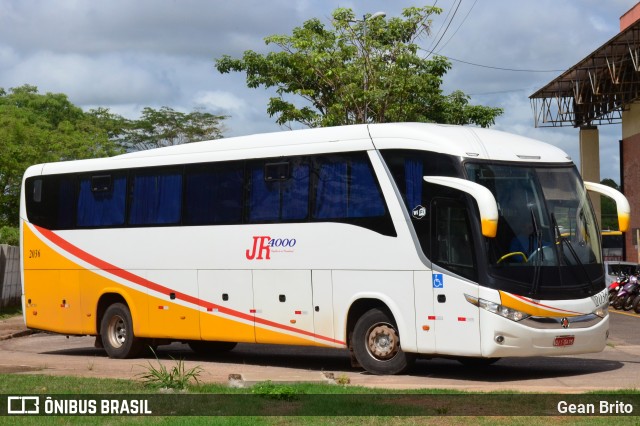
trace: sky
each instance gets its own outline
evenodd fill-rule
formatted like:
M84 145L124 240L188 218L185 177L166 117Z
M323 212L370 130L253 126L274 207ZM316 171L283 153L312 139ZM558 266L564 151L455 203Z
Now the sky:
M444 11L432 19L431 36L421 39L422 48L450 58L453 67L444 77L443 89L446 94L458 89L471 96L471 104L505 108L493 128L543 140L561 148L579 164L579 130L572 127L536 129L529 96L588 55L619 32L619 18L636 4L637 0L433 0L428 2L399 0L355 0L351 1L319 0L116 0L102 1L80 0L0 0L0 88L8 89L26 84L37 86L40 93L65 93L75 105L85 109L103 107L129 118L138 118L143 108L167 106L184 113L198 109L215 114L227 115L225 137L284 130L266 112L268 99L276 94L271 89L247 89L244 73L220 74L214 67L215 59L225 54L240 58L244 51L269 52L263 37L275 34L287 34L310 18L318 18L328 24L332 11L339 7L352 8L357 17L383 10L388 18L401 16L402 8L435 4ZM620 183L618 141L621 137L621 125L600 125L601 178L610 178Z

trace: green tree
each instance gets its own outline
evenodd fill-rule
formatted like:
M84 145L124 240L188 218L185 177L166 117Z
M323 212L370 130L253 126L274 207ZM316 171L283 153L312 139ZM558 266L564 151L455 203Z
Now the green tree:
M442 78L452 66L446 58L435 55L429 60L416 43L429 34L432 15L441 13L441 9L430 6L404 8L401 18L365 17L358 21L351 9L339 8L333 12L330 29L318 19L307 20L301 27L294 28L291 35L273 35L265 38L266 44L278 46L279 50L265 55L249 50L239 59L225 55L215 61L216 68L220 73L245 72L248 87L255 88L262 86L276 89L277 96L270 99L267 111L281 125L297 122L312 127L330 126L356 123L409 121L472 124L489 127L502 112L501 108L469 105L469 97L459 90L445 96L441 91ZM303 99L299 106L290 97Z
M116 134L121 144L128 149L141 150L221 138L224 129L221 123L227 116L215 115L197 110L190 113L183 113L164 106L157 110L149 107L144 108L140 119L126 122L124 126L104 113L102 117L106 123L111 123Z
M96 127L106 132L107 136L110 141L123 148L125 148L127 144L124 138L125 131L130 125L130 121L119 115L111 112L108 108L102 107L89 110L86 115L87 119Z
M16 226L18 222L19 200L22 177L28 166L40 163L110 156L130 150L172 145L222 137L221 121L226 118L198 111L184 114L167 107L159 109L145 108L139 120L129 120L111 112L106 108L97 108L86 112L71 103L66 95L53 93L39 94L36 86L25 85L7 90L0 88L0 228L4 225Z
M73 105L64 94L39 94L37 87L25 85L7 90L0 89L0 155L0 226L5 225L17 226L18 222L19 198L22 176L29 165L45 162L78 159L113 155L121 150L110 140L106 131L98 126L96 122L79 108Z

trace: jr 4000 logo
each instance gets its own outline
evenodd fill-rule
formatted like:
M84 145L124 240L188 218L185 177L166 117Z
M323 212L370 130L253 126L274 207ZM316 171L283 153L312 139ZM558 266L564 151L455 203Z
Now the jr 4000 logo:
M246 250L246 258L249 260L271 260L271 251L289 252L296 245L297 241L293 238L272 238L269 236L253 236L253 244L252 248Z

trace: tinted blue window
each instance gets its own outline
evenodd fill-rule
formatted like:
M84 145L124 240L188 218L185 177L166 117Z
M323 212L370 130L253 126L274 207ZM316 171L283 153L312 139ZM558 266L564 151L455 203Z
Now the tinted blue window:
M290 166L290 176L284 179L269 181L265 180L265 162L256 162L250 168L250 179L251 183L249 201L249 222L288 220L300 220L308 218L309 166L303 162L292 160Z
M386 211L384 201L371 167L365 155L350 157L343 156L327 157L319 160L314 213L313 218L318 219L343 219L377 217L385 215Z
M244 178L242 164L238 164L234 167L216 170L216 164L206 168L201 167L187 172L185 192L185 223L196 225L242 223L242 206Z
M424 174L423 169L423 162L419 159L412 159L406 158L404 161L405 183L406 193L406 201L408 210L410 211L422 203L422 187L424 182L423 178Z
M284 220L298 220L308 218L309 188L309 166L306 164L295 164L292 169L290 178L286 181L280 181L280 188L282 196L281 209L281 218Z
M375 217L381 216L385 214L385 207L382 196L372 169L367 159L359 159L351 162L350 178L349 183L348 212L348 217L352 218Z
M125 216L126 180L125 176L104 176L111 183L108 187L97 190L92 185L92 177L88 177L80 179L80 186L77 209L77 225L81 227L106 226L115 226L124 224Z
M330 219L347 217L348 193L348 163L344 160L333 161L325 160L320 162L318 169L318 178L314 214L314 218L321 219Z
M266 182L264 178L264 168L262 164L258 164L250 170L250 178L251 186L249 204L249 222L275 220L279 219L280 207L280 181Z
M74 210L76 199L77 180L71 176L66 176L57 181L55 178L53 181L59 183L57 206L57 227L61 229L66 229L73 228L75 219L74 215L75 211Z
M381 153L394 178L395 182L403 197L409 212L419 205L426 206L425 198L427 195L427 186L423 178L425 176L437 176L462 177L463 173L460 167L459 160L451 156L432 152L405 150L383 150Z
M176 171L175 173L139 174L133 176L131 205L130 210L129 223L135 225L160 224L174 224L179 222L180 218L182 198L182 175Z

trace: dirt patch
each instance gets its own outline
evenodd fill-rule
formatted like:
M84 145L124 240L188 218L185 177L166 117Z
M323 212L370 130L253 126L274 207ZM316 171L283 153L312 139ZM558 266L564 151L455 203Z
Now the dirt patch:
M41 368L31 366L23 365L6 365L0 364L0 374L4 374L23 373L29 372L40 371Z

